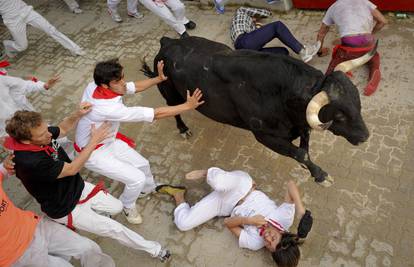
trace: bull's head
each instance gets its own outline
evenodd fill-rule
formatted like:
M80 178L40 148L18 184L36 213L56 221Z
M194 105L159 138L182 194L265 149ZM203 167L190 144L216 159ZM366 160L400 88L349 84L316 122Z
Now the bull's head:
M376 53L377 43L371 51L359 58L341 63L336 67L334 72L328 75L322 85L322 90L312 98L307 107L306 114L307 121L311 128L319 130L328 130L337 135L342 136L347 139L350 143L356 145L367 140L369 133L361 115L361 105L358 90L345 74L345 72L349 71L368 62Z

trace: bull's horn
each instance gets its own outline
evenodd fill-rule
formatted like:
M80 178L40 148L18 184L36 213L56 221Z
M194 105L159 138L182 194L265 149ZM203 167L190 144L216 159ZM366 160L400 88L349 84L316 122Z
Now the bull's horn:
M321 91L313 97L309 103L308 103L306 111L306 118L308 123L311 128L318 130L327 130L332 123L332 121L330 121L326 123L322 123L319 119L318 114L322 107L328 104L329 104L329 99L327 94L325 91Z
M346 61L339 64L335 67L334 71L341 71L346 73L347 72L357 67L361 66L369 61L376 53L378 44L378 39L373 49L368 52L362 56L358 58L351 60Z

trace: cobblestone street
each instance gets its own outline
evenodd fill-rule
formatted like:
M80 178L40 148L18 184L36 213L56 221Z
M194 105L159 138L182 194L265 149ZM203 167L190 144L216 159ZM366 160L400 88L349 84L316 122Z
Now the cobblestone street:
M368 72L364 67L353 71L352 81L360 90L363 117L370 132L368 141L356 147L329 132L312 132L310 146L312 160L335 178L335 184L328 188L318 186L308 172L292 159L277 154L258 143L250 132L215 122L196 112L186 112L183 118L194 135L186 141L178 134L173 118L152 123L124 123L121 127L122 132L136 140L140 153L148 159L157 182L185 185L188 189L187 196L192 204L210 191L208 185L202 181L184 181L184 175L191 170L216 166L229 170L241 169L247 172L256 180L260 189L276 199L282 200L285 192L285 182L292 179L298 182L306 207L313 212L314 226L306 241L301 247L302 256L299 266L394 266L399 267L414 266L414 128L414 16L399 21L389 13L383 12L390 23L379 34L382 78L378 91L368 97L363 95ZM61 81L51 90L29 96L31 101L51 124L58 122L75 109L86 86L93 79L92 75L95 63L101 60L118 57L124 66L127 80L145 79L140 70L143 57L151 64L160 47L159 40L162 36L179 37L176 33L154 15L140 5L145 16L142 22L126 16L126 1L121 2L119 10L125 22L118 24L113 22L107 12L106 1L83 0L79 2L84 12L78 15L71 13L62 1L31 0L26 2L32 4L36 10L86 51L86 56L76 57L42 32L28 27L29 48L10 61L9 75L23 77L33 75L43 81L54 75L61 75ZM174 205L171 199L164 195L153 195L149 198L137 200L144 222L136 227L128 224L122 214L114 218L150 240L157 240L172 251L172 260L164 264L144 253L129 249L112 240L86 234L100 245L121 267L138 266L215 267L220 266L273 266L273 260L265 249L255 252L239 249L237 241L223 224L223 218L215 219L191 231L181 232L175 227L172 217ZM212 7L199 6L199 2L186 2L187 17L197 22L197 28L188 33L231 45L229 26L235 7L228 6L224 15L217 15ZM322 11L302 11L294 9L286 13L275 13L264 22L282 20L303 44L314 42L323 16ZM14 176L3 184L12 199L20 207L40 211L37 205ZM155 87L140 94L126 98L126 104L156 107L165 105L165 101ZM324 72L330 60L330 56L315 59L309 63ZM110 190L117 197L122 191L123 185L108 179L104 179ZM95 182L101 178L85 169L81 173L89 180ZM11 38L7 28L1 23L0 30L1 40ZM333 32L327 35L326 45L337 38ZM2 150L1 159L6 155Z

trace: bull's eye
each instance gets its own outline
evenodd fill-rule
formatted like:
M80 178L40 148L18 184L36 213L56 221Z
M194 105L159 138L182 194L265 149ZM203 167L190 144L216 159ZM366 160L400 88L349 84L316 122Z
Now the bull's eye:
M341 112L339 112L334 115L334 120L338 122L342 122L346 121L346 116Z

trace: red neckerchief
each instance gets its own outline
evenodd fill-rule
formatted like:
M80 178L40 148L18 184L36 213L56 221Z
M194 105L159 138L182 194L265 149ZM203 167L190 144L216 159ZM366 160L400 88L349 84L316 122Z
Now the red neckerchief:
M56 150L51 147L52 146L47 145L41 146L30 144L24 144L19 142L13 138L11 137L6 137L4 144L4 148L5 147L10 150L17 151L27 151L38 152L42 151L46 152L49 156L53 153L56 153Z
M268 223L269 224L275 228L279 231L282 232L286 232L286 231L283 227L282 225L281 225L276 221L272 219L268 218L266 218L266 220ZM259 228L259 235L262 236L263 236L265 228L265 226L263 226Z
M10 66L10 63L6 60L2 60L4 61L0 61L0 68L4 68Z
M114 98L118 96L121 96L121 94L116 93L109 89L101 86L97 86L93 93L92 97L96 99L110 99Z

